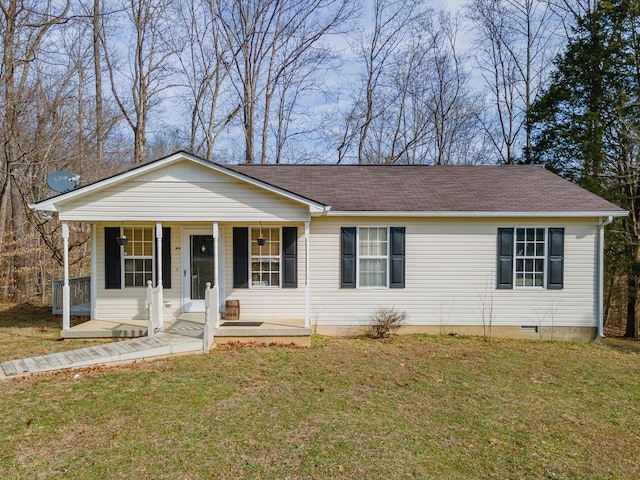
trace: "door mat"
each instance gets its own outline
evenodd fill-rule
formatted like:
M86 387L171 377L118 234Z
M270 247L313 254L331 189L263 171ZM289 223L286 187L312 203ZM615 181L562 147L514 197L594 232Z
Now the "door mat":
M240 321L226 321L221 324L221 326L226 327L257 327L261 326L263 322Z

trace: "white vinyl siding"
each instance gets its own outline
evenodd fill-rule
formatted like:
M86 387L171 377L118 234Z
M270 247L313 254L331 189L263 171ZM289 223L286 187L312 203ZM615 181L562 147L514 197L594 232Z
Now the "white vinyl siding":
M490 322L495 326L577 326L592 327L596 326L597 219L563 219L541 218L538 222L526 221L531 228L563 227L565 231L564 242L564 284L562 290L531 289L496 290L496 266L497 228L502 227L517 228L523 226L522 218L480 219L459 219L373 218L369 225L360 217L313 217L310 227L310 314L312 326L353 326L367 323L372 312L379 306L394 306L407 312L409 325L435 325L443 335L455 330L456 325L482 327L483 305L491 307ZM340 227L346 225L378 227L382 224L406 227L406 289L340 289ZM303 319L305 289L233 288L232 226L256 226L248 222L220 224L223 231L226 298L240 300L242 319ZM104 226L120 226L120 222L97 223L95 229L97 258L95 262L96 318L127 320L133 318L146 321L145 289L104 290ZM182 271L181 256L181 227L211 228L211 223L186 224L167 222L162 226L171 227L172 263L172 288L164 290L164 318L176 318L180 315ZM298 227L298 281L301 286L305 283L304 223L288 223ZM485 307L485 322L490 321Z
M97 223L92 233L95 237L96 251L95 267L96 271L91 281L96 283L92 287L96 293L95 302L95 318L109 320L129 320L133 319L146 322L148 318L148 312L146 308L146 289L140 288L105 289L104 232L104 226L120 227L120 224ZM180 248L181 242L181 229L179 224L167 223L162 226L171 228L171 282L172 288L163 290L163 312L166 319L175 319L181 314L181 252ZM144 226L153 229L155 225L150 223Z
M195 222L199 221L240 222L268 221L273 222L303 222L309 218L309 207L260 188L188 161L182 161L99 190L77 199L72 199L61 205L60 219L65 220L90 221L146 221L151 218L164 222Z
M496 290L497 232L498 227L520 227L523 223L522 218L478 219L421 219L411 218L383 219L392 226L406 226L406 287L402 289L340 289L340 228L345 225L368 226L358 217L335 218L323 217L311 221L311 312L317 312L315 320L318 325L355 325L367 323L372 312L379 306L394 306L407 312L409 325L437 325L445 335L454 325L482 326L483 318L494 325L579 326L592 327L596 325L596 283L597 219L544 219L526 221L532 228L565 227L564 262L564 287L560 290L539 289ZM372 218L370 226L377 226L384 222L382 218Z
M224 265L225 273L226 299L240 300L241 319L276 320L298 319L298 324L303 325L305 292L305 288L233 288L233 226L240 227L259 228L254 225L241 224L225 225L224 233L225 251ZM297 268L299 285L304 285L305 277L305 265L304 224L290 224L277 226L294 226L298 227L298 234L297 249L298 255Z
M291 289L267 288L233 289L233 251L232 226L248 226L250 225L219 224L224 235L219 240L224 243L224 257L219 260L224 263L225 285L225 297L221 301L233 299L240 300L242 319L287 320L296 319L301 326L304 318L304 288ZM133 319L146 321L148 313L146 309L146 293L144 289L132 288L104 290L104 226L120 226L116 224L102 224L98 223L95 230L97 252L95 281L96 297L96 319L123 320ZM163 227L171 227L171 289L164 289L163 294L165 320L175 319L181 314L182 302L181 294L182 290L182 228L212 228L212 224L199 222L190 224L163 223ZM289 224L298 227L298 282L303 285L305 270L304 224Z

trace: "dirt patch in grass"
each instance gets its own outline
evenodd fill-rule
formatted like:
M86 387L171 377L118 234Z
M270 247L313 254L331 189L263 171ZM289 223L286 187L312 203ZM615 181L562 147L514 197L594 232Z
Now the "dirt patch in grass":
M640 341L631 338L621 337L608 337L602 340L603 344L609 347L619 351L631 353L640 353Z

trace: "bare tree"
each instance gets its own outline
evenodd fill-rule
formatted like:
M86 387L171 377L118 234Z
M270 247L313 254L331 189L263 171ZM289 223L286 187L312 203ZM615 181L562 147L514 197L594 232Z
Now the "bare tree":
M530 161L531 138L531 127L526 118L536 95L544 85L548 73L558 49L556 32L557 24L549 3L543 0L470 0L467 6L467 15L476 33L476 60L485 83L494 112L493 117L483 118L484 128L503 164L514 162L521 148L524 152L524 161Z
M102 58L100 44L100 30L102 22L100 20L102 12L102 8L100 0L94 0L91 16L92 47L94 71L95 93L95 134L97 157L97 161L101 163L104 157L104 149L105 133L103 101L102 74Z
M25 130L28 125L33 133L33 125L25 120L33 111L33 97L37 88L32 81L32 73L37 55L43 47L52 28L64 22L70 3L61 5L50 2L35 2L12 0L0 1L1 18L0 23L2 42L2 60L0 86L2 90L1 102L4 113L1 118L0 137L0 253L4 254L7 250L6 240L11 241L16 248L26 236L24 216L26 206L24 186L27 179L28 169L33 159L28 155L33 140L25 135ZM7 278L13 278L13 273L27 266L20 249L14 248L12 255L8 257L5 272ZM22 276L13 287L14 299L27 289Z
M308 108L299 108L306 93L324 92L320 76L323 69L329 69L332 63L332 54L326 49L315 49L297 58L293 65L282 73L273 96L276 107L273 112L269 125L273 140L273 152L272 156L275 163L282 163L286 161L294 161L299 162L308 160L317 161L312 154L310 159L309 149L304 150L293 147L294 139L308 138L321 128L322 119L308 111ZM317 143L312 140L304 143ZM295 142L298 146L304 142Z
M245 142L245 163L255 163L255 142L258 135L260 148L259 158L261 163L267 162L269 124L273 98L284 77L300 64L300 58L317 46L323 37L337 30L350 15L352 2L348 0L232 0L222 5L220 14L227 41L233 53L230 59L233 63L233 82L242 110L242 126ZM260 122L260 115L262 126L256 128L256 122Z
M347 126L338 149L340 163L351 149L359 163L411 164L424 163L462 163L470 161L478 141L477 128L478 101L469 90L469 76L464 65L465 57L459 54L456 47L457 21L445 12L436 13L407 2L387 3L380 1L374 11L376 18L371 32L360 37L367 39L367 43L358 47L363 72L361 91L347 117Z
M120 5L123 13L123 28L119 29L103 24L102 28L104 55L110 81L113 97L125 120L131 129L134 137L134 146L133 163L143 163L149 112L161 102L162 98L161 94L169 87L172 70L171 60L176 52L174 42L171 41L170 0L123 0ZM125 56L130 63L118 62L118 47L122 46L122 41L114 36L124 33L131 33L132 40L130 49ZM114 33L110 38L106 35L107 30ZM102 15L103 22L107 21L108 15ZM114 12L111 17L119 19Z
M218 13L222 10L221 0L201 0L190 2L180 2L178 11L179 25L185 38L178 39L186 46L178 55L178 59L187 92L184 96L189 106L190 131L189 136L189 147L192 152L202 155L209 160L213 159L216 141L223 132L225 127L233 121L241 109L241 104L232 103L233 93L230 82L230 69L234 53L229 45Z
M558 21L562 25L562 29L565 39L570 37L573 33L572 30L579 19L584 18L593 11L599 0L547 0L550 11L555 15Z
M357 158L359 163L365 163L371 160L371 155L367 155L366 151L372 123L381 117L387 110L390 100L382 91L384 86L383 78L389 63L393 62L393 57L399 50L408 33L414 30L414 25L420 21L420 15L425 13L420 8L420 2L413 0L399 0L395 1L379 0L374 0L373 7L373 27L359 38L358 54L364 66L363 90L352 112L347 116L352 125L347 125L347 129L354 129L354 134L348 136L357 140ZM344 148L340 146L339 153Z

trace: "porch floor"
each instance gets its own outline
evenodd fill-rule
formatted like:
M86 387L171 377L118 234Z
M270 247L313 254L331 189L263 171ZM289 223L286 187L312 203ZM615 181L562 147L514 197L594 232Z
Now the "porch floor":
M230 341L259 341L263 343L294 343L308 346L311 329L303 327L304 319L287 319L269 320L242 318L241 321L227 320L221 319L219 328L213 330L214 343L226 343ZM147 322L132 320L121 321L113 320L91 320L74 326L68 330L61 332L61 338L128 338L145 337L147 333ZM177 320L165 321L163 333L185 336L203 339L204 313L184 313ZM245 327L246 323L259 324Z

